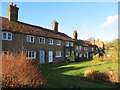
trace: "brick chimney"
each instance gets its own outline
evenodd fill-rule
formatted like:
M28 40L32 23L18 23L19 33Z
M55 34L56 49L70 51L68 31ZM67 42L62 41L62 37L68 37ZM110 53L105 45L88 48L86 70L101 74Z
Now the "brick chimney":
M77 31L75 29L73 32L73 39L77 40Z
M13 3L10 3L8 7L7 6L8 14L8 19L11 21L18 21L18 11L19 9L16 4L14 6Z
M92 40L92 45L95 45L95 40Z
M52 24L52 30L56 32L58 32L58 22L55 20L53 20L51 24Z

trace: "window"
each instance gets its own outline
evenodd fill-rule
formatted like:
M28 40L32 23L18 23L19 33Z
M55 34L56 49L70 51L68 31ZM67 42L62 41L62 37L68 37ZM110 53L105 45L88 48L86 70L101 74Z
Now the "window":
M78 50L78 46L76 46L76 50Z
M78 56L78 53L76 53L76 56Z
M70 51L66 51L66 57L70 56Z
M98 50L97 47L96 50Z
M71 47L73 47L73 42L71 42Z
M82 48L82 46L79 46L80 51Z
M9 51L4 51L3 50L2 55L13 55L13 52Z
M34 42L34 36L30 35L27 35L27 42Z
M66 42L66 46L69 46L69 42Z
M35 59L36 57L36 52L34 51L28 51L27 53L27 57L30 58L31 58Z
M40 45L41 44L45 44L45 38L44 37L40 37L39 40Z
M79 57L82 57L82 53L81 54L80 52Z
M56 51L56 57L61 57L61 51Z
M86 54L84 52L84 57L86 57Z
M92 51L94 51L94 48L92 46Z
M61 41L59 40L57 40L57 45L60 46L61 45Z
M49 41L49 45L53 45L53 39L50 39Z
M71 52L74 54L74 51Z
M84 49L85 50L86 50L85 46Z
M86 50L88 50L88 47L86 47Z
M2 40L12 40L12 33L8 32L2 32Z

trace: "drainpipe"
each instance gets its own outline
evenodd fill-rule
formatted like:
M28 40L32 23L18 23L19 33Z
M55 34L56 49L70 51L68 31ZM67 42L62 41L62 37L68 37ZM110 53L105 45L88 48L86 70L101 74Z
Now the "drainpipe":
M21 40L22 40L21 46L21 50L23 54L23 35Z

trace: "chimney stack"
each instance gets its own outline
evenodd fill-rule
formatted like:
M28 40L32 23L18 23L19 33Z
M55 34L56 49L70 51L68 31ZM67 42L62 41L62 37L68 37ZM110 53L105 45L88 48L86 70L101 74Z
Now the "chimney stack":
M73 39L77 40L77 31L75 29L73 32Z
M14 6L13 3L10 3L8 7L7 6L8 14L8 19L11 21L18 21L18 11L19 9L16 4Z
M53 20L51 24L52 24L52 30L56 32L57 34L58 30L58 22L55 20Z
M95 40L92 40L92 45L95 45Z

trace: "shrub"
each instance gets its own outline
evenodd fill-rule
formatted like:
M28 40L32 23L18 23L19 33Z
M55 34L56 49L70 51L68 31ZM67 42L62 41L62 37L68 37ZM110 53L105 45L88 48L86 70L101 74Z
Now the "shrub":
M67 61L70 62L75 62L75 60L74 53L71 53L71 56L67 57Z
M92 80L96 80L109 81L109 74L106 72L102 72L96 71L93 69L88 69L88 70L84 72L84 77Z
M42 87L44 85L45 81L43 78L40 68L41 65L35 60L28 59L21 53L20 55L16 54L15 56L6 55L2 56L2 86L3 88L10 87L18 87L16 88L25 87L23 88L30 87L35 87L33 88Z

